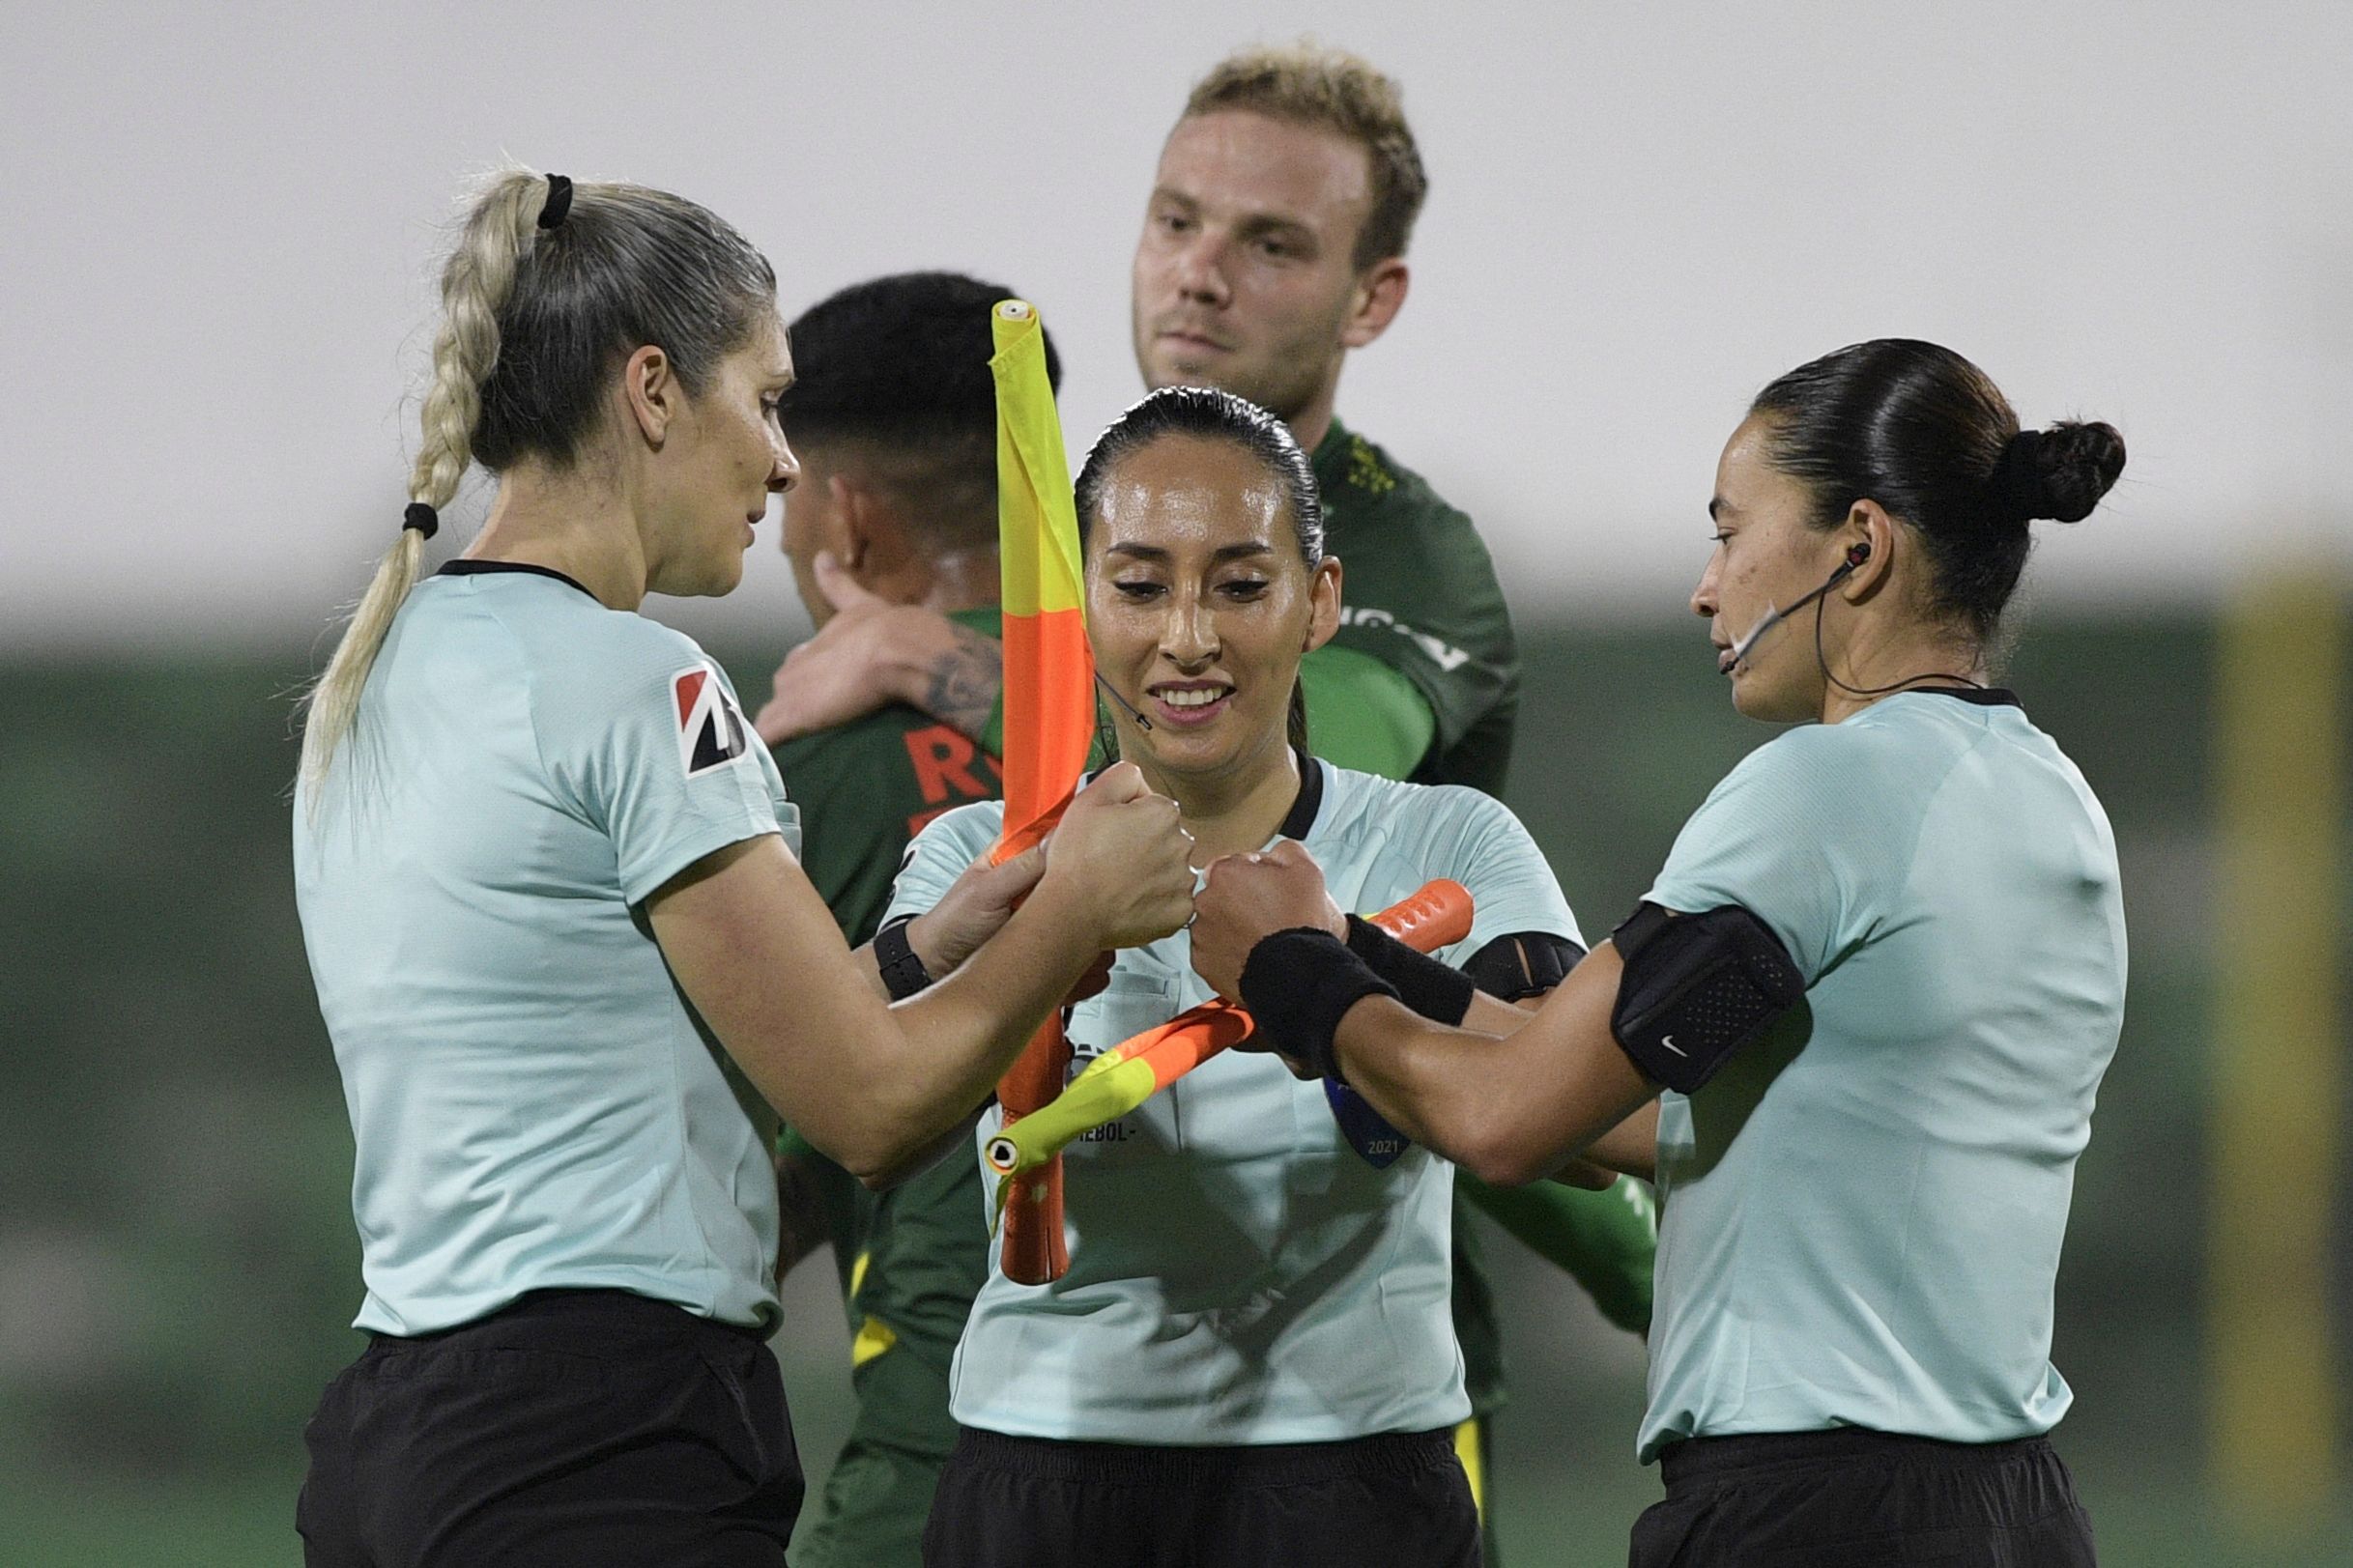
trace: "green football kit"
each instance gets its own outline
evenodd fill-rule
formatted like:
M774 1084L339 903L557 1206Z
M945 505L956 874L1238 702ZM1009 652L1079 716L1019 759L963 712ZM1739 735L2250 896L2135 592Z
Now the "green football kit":
M1518 700L1518 656L1490 559L1471 522L1374 444L1334 422L1312 455L1332 553L1344 562L1342 628L1301 667L1313 753L1342 766L1414 782L1465 784L1493 794L1503 788ZM822 1202L851 1324L858 1417L817 1507L795 1534L796 1564L914 1565L934 1478L954 1440L947 1373L969 1309L989 1271L989 1240L975 1219L985 1212L976 1167L954 1157L885 1194L874 1194L788 1133L785 1147ZM785 744L776 759L804 825L803 866L853 944L871 938L913 834L949 808L1000 794L994 721L982 745L910 707L899 706ZM1601 1194L1543 1183L1525 1189L1490 1189L1458 1172L1451 1309L1472 1412L1457 1440L1484 1517L1492 1518L1485 1420L1505 1400L1499 1321L1461 1203L1477 1204L1519 1240L1576 1276L1614 1324L1639 1333L1649 1328L1655 1221L1647 1187L1628 1180ZM994 638L998 613L987 608L950 618Z
M1340 626L1334 639L1302 666L1312 745L1318 755L1358 768L1419 783L1466 784L1502 797L1519 703L1519 666L1506 608L1489 555L1470 519L1436 496L1426 482L1335 418L1311 457L1326 522L1326 550L1344 565ZM1424 745L1409 753L1396 740L1411 733L1413 705L1399 699L1399 678L1421 699Z

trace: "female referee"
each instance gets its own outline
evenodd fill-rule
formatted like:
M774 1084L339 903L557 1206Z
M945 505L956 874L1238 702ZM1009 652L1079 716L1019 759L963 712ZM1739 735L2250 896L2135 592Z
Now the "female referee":
M961 1432L935 1492L924 1557L936 1568L1004 1564L1470 1564L1478 1561L1478 1519L1450 1435L1469 1411L1449 1311L1450 1165L1416 1150L1381 1169L1353 1150L1319 1086L1301 1084L1269 1057L1225 1054L1067 1151L1068 1274L1036 1289L992 1270L974 1305L952 1366L952 1410ZM1449 954L1503 997L1540 993L1580 953L1570 913L1535 844L1503 806L1471 789L1402 784L1321 763L1304 751L1299 665L1337 628L1342 568L1324 553L1319 499L1307 463L1283 423L1231 393L1171 387L1138 402L1096 442L1077 480L1090 641L1112 703L1118 752L1178 804L1198 858L1297 841L1352 908L1383 908L1443 875L1470 887L1478 925ZM1082 1060L1208 999L1181 933L1118 955L1104 993L1075 1008L1069 1032ZM997 831L1003 807L990 802L949 812L919 835L893 896L893 917L926 909ZM1450 1019L1474 1006L1472 978L1433 960ZM1519 1015L1492 995L1476 1002L1491 1028Z
M768 263L718 217L674 195L511 171L495 178L473 206L444 273L444 312L407 519L311 699L294 823L299 913L353 1122L369 1348L330 1384L305 1435L312 1460L297 1514L312 1564L781 1564L802 1486L774 1357L776 1200L760 1096L862 1177L882 1181L956 1131L1099 949L1159 938L1188 919L1193 883L1173 805L1115 769L1076 801L1041 860L964 877L928 940L953 955L957 928L1001 928L950 983L902 1011L889 1009L873 964L854 961L790 852L798 822L721 672L690 640L636 613L646 595L728 592L769 498L795 475L775 414L790 371ZM465 558L417 584L420 547L473 460L500 476L491 517Z
M2090 1525L2046 1436L2072 1399L2050 1360L2052 1289L2077 1159L2120 1025L2126 951L2113 839L2077 768L1989 676L1986 650L2028 552L2030 520L2084 518L2122 471L2123 442L2104 423L2023 432L2000 391L1961 356L1923 342L1860 343L1792 371L1764 389L1725 448L1710 507L1717 545L1694 595L1742 714L1798 727L1748 755L1690 819L1636 913L1507 1038L1436 1028L1382 995L1417 966L1401 950L1368 965L1346 945L1312 867L1290 855L1229 859L1212 870L1191 939L1195 962L1308 1069L1343 1076L1402 1129L1496 1182L1537 1177L1661 1092L1655 1155L1663 1206L1650 1392L1638 1451L1662 1460L1667 1494L1634 1527L1634 1567L1769 1562L2079 1565L2094 1561Z

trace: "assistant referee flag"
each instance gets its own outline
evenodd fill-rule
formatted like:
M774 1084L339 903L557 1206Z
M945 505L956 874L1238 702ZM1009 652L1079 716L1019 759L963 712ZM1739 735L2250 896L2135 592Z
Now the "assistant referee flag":
M991 859L1001 862L1037 842L1057 821L1083 772L1095 729L1094 668L1083 617L1079 544L1072 482L1046 360L1043 322L1028 302L1008 299L992 310L1002 595L1005 817ZM1004 1211L1003 1268L1009 1279L1042 1285L1068 1270L1062 1209L1062 1162L1058 1157L1016 1179ZM1050 1016L998 1087L1007 1122L1046 1105L1063 1090L1070 1053L1058 1014Z

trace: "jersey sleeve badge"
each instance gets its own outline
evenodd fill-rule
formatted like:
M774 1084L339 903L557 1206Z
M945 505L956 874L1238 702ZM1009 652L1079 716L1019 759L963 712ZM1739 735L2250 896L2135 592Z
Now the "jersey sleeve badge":
M675 674L671 681L677 725L679 754L685 776L692 779L735 762L749 754L748 728L713 666L704 661Z

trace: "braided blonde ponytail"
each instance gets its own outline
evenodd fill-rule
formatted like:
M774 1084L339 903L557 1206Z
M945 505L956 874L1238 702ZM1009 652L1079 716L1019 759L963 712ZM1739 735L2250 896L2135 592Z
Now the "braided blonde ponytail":
M387 551L307 703L301 779L314 811L338 753L354 735L366 680L396 615L419 574L427 515L448 504L472 463L497 473L527 458L568 469L594 439L613 369L640 344L662 345L685 391L699 396L724 356L775 318L774 270L736 231L706 210L674 194L623 184L583 185L516 168L494 175L476 198L442 274L444 316L435 339L432 381L420 410L423 438L409 483L417 519Z
M476 200L442 275L444 318L435 338L432 381L420 410L423 438L410 479L411 499L439 510L450 503L469 467L483 387L499 358L499 315L510 292L519 261L533 243L550 185L543 177L516 168L494 176ZM314 812L335 755L354 729L365 682L397 613L420 574L425 533L405 526L381 561L330 662L307 697L301 771Z

